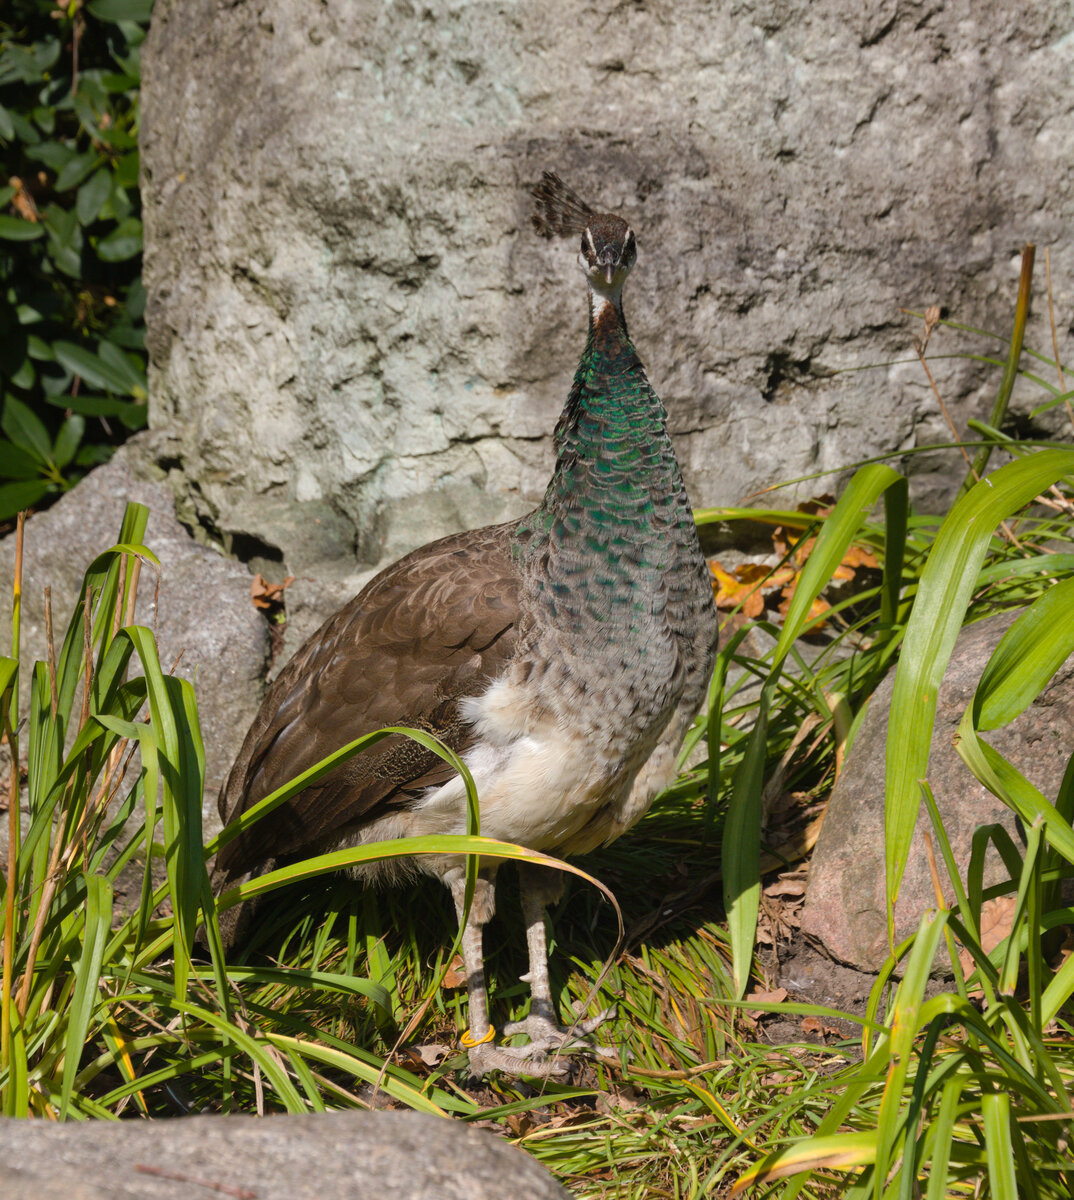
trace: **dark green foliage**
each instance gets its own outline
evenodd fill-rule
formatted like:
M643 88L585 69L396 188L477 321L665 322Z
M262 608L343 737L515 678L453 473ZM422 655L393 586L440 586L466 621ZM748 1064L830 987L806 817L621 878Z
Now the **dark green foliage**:
M65 490L146 420L146 403L140 205L138 188L139 52L149 21L153 0L73 0L64 7L49 0L8 0L0 17L0 387L0 521Z

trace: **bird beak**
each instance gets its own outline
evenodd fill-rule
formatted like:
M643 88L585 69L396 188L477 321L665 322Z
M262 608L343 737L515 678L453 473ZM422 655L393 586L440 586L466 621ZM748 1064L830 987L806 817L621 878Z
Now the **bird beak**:
M612 262L605 262L603 266L604 277L607 285L611 286L617 264Z

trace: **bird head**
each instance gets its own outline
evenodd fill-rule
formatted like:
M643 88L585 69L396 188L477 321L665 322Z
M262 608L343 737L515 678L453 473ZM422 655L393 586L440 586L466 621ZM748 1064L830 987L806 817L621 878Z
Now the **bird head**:
M547 238L581 235L579 263L593 291L602 297L616 296L636 259L636 248L634 234L627 222L615 215L597 212L566 185L555 173L546 171L533 191L535 202L533 225L538 234Z
M600 292L618 292L636 260L636 246L634 234L627 222L616 216L608 214L597 214L590 218L582 233L579 258L579 265L586 275L591 287Z

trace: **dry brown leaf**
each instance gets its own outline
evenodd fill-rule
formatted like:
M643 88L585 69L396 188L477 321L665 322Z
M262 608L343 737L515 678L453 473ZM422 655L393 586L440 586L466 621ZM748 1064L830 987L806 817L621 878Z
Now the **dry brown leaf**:
M770 582L771 569L763 563L744 562L737 566L734 573L739 583L752 585L760 583Z
M533 1127L534 1123L532 1115L528 1112L508 1114L505 1119L506 1123L514 1136L521 1137L528 1133Z
M820 496L804 501L797 506L797 511L812 515L829 516L836 501L836 497L830 493L825 493Z
M806 1016L801 1023L801 1027L804 1032L824 1036L838 1036L840 1032L838 1028L825 1024L821 1018L810 1016Z
M280 583L272 584L267 582L259 572L252 579L250 592L252 601L255 607L263 610L268 609L282 602L284 590L294 582L295 576L288 576Z
M406 1047L400 1052L409 1060L407 1064L412 1069L419 1069L423 1067L435 1067L453 1052L451 1047L440 1043L431 1043Z
M762 990L756 990L748 994L747 999L753 1002L764 1004L773 1004L780 1003L785 1000L788 994L787 988L780 988L766 991Z
M764 893L769 896L796 897L804 895L806 888L806 883L805 879L788 876L779 878L764 888Z
M819 595L814 599L809 612L809 619L819 618L831 609L831 605ZM781 602L778 610L780 614L786 616L798 582L797 578L792 584L783 589L782 594L784 598ZM821 620L812 626L813 631L821 629L825 622Z
M467 978L463 962L460 955L456 954L446 971L441 986L448 989L455 989L466 985Z
M1011 933L1016 905L1016 896L1002 896L986 901L982 904L980 924L980 944L985 953L990 953ZM969 976L976 968L975 960L968 950L962 948L959 954L959 960L965 975Z
M742 567L738 568L734 574L727 572L716 559L708 563L713 577L716 607L725 610L741 607L743 614L750 619L760 615L764 607L764 600L759 582L743 580L740 575ZM757 564L743 564L747 567L755 567ZM768 572L762 567L762 576Z
M1010 933L1013 926L1013 919L1017 904L1016 896L1010 895L995 898L984 903L981 912L981 946L986 953L991 953Z
M878 560L868 548L857 544L851 544L842 560L843 564L851 568L863 567L874 568L879 568Z

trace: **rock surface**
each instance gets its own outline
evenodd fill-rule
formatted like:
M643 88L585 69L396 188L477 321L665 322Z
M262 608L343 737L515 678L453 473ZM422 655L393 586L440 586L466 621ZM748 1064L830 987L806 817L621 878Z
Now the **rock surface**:
M145 51L142 132L153 456L171 471L183 515L217 529L241 557L267 556L300 577L289 595L304 633L354 588L363 570L447 531L520 513L540 495L552 467L551 432L584 340L583 293L570 246L540 242L529 227L526 188L551 166L596 204L622 211L637 227L640 259L627 296L633 336L667 407L694 504L732 503L776 481L950 438L911 345L921 323L900 310L942 303L958 321L1008 334L1023 242L1047 246L1060 321L1074 312L1074 23L1067 0L987 7L968 0L888 0L862 7L839 0L747 0L716 7L698 0L592 1L357 5L349 0L159 0ZM978 362L947 358L932 368L957 423L988 414L999 374ZM912 460L918 497L938 504L962 475L961 459L942 455ZM1003 346L940 329L930 347L938 355ZM1020 381L1013 404L1024 432L1041 393ZM1037 304L1026 344L1050 348L1046 304Z
M877 972L887 955L884 840L884 782L888 719L894 682L892 673L875 693L828 805L821 833L813 853L801 930L835 959L866 972ZM953 739L989 657L1015 616L1004 614L965 628L959 637L939 694L927 775L964 881L975 828L1000 822L1021 845L1013 813L974 778L954 748ZM1074 656L1070 657L1035 702L1011 724L987 734L987 740L1048 798L1056 797L1074 742ZM922 834L933 827L922 805L896 908L896 941L916 930L921 914L937 905ZM997 855L991 850L985 876L986 886L1008 877ZM947 881L937 848L940 877Z
M410 1112L349 1112L313 1116L243 1117L202 1116L153 1121L55 1123L0 1118L0 1151L4 1200L190 1200L193 1196L221 1195L246 1200L422 1200L498 1200L514 1195L533 1200L566 1200L568 1195L535 1160L484 1131L456 1122Z
M150 508L145 543L161 561L158 593L154 570L143 566L134 620L155 630L160 658L166 671L179 658L175 673L195 682L206 758L206 785L203 815L207 836L221 827L214 799L257 708L269 651L268 626L250 602L250 574L244 566L199 543L176 521L173 495L164 483L138 475L138 439L119 450L109 463L93 471L51 508L30 518L26 524L23 572L22 642L24 660L46 659L43 588L51 587L55 639L60 641L76 601L85 570L96 555L116 543L126 502L134 499ZM0 625L10 628L14 535L0 541ZM29 675L26 671L21 711L26 712Z

